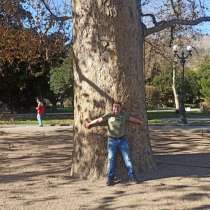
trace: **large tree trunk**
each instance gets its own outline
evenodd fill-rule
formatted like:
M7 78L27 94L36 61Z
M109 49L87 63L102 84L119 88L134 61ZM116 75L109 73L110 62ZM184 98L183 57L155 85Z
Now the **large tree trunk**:
M106 146L106 131L104 127L99 127L88 130L84 128L84 123L85 119L93 119L107 112L111 111L112 99L123 102L125 109L143 118L144 122L144 126L131 126L129 129L129 142L132 159L137 176L140 171L154 167L148 133L147 119L145 107L145 99L143 69L143 38L142 29L138 22L138 18L136 0L125 1L119 0L73 0L73 13L74 35L73 40L74 62L75 95L74 106L74 117L75 121L74 130L74 148L72 174L82 177L97 177L106 174L107 153ZM119 172L125 171L118 159L117 167Z

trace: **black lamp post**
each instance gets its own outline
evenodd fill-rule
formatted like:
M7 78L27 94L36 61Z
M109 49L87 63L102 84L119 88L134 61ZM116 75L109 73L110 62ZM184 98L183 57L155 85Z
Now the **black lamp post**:
M192 48L191 46L187 46L186 50L182 49L180 50L182 51L178 52L178 46L176 45L174 45L173 48L174 57L178 58L182 67L181 85L180 100L180 105L179 109L180 117L180 122L184 124L187 124L187 121L185 107L184 103L185 93L184 86L185 78L184 74L185 66L186 61L188 57L192 56Z

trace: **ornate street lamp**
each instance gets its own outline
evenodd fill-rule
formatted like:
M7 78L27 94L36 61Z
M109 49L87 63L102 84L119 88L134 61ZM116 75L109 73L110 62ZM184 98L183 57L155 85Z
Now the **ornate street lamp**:
M184 124L187 124L187 121L185 107L184 103L185 93L184 87L185 77L184 75L185 67L186 60L191 56L192 56L192 48L191 46L187 46L186 48L179 49L177 45L174 45L173 48L174 57L178 58L182 67L181 85L180 98L180 105L179 109L180 117L180 122Z

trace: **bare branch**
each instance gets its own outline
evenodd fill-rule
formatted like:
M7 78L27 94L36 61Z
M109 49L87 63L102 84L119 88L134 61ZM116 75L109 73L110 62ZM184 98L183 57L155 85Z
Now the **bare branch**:
M145 42L151 46L152 50L153 51L157 54L158 54L163 58L169 62L171 62L171 58L170 55L166 54L168 53L163 53L164 50L161 50L159 45L158 47L158 45L153 43L149 40L146 39Z
M53 17L58 21L62 21L62 22L72 19L72 17L70 16L61 16L59 17L52 12L49 6L45 1L46 0L40 0L44 5L45 7L52 16Z
M176 19L174 19L166 21L162 21L158 22L156 26L149 28L145 29L144 34L145 37L151 34L159 32L167 28L172 27L176 25L189 25L191 26L196 25L200 23L210 21L210 16L204 16L206 17L202 17L192 20Z
M177 18L181 15L179 13L176 9L176 8L175 4L173 0L170 0L172 8L174 13Z
M148 16L152 18L152 21L154 25L157 25L157 23L155 15L151 14L145 14L141 13L142 18L143 17Z

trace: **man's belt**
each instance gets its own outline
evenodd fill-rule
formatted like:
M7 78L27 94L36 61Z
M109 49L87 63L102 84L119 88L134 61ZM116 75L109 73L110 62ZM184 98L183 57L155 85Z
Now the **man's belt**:
M109 136L107 137L117 140L118 139L122 139L126 137L126 135L124 135L120 137L115 137Z

